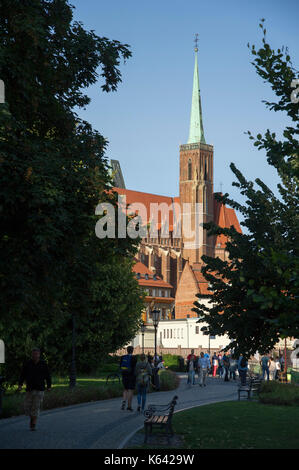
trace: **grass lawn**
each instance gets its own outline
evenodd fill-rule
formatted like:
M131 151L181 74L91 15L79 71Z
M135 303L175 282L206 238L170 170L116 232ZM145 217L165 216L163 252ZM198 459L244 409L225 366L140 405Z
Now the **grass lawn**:
M244 401L225 402L198 407L185 411L175 413L173 417L173 427L174 433L182 438L183 443L182 448L187 449L299 449L299 406L289 406L265 405L257 402ZM154 448L148 440L148 445L142 445L142 448Z

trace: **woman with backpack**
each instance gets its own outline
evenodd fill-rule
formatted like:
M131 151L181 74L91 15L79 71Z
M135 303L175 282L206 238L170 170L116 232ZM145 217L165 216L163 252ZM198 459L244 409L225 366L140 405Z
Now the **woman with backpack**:
M244 386L246 385L246 379L248 367L248 362L246 358L241 354L239 357L238 364L238 370L241 382L241 385Z
M152 373L152 368L144 354L141 354L140 359L137 363L135 369L136 380L137 390L137 396L138 406L137 410L139 413L142 409L142 413L145 408L147 390L149 385Z

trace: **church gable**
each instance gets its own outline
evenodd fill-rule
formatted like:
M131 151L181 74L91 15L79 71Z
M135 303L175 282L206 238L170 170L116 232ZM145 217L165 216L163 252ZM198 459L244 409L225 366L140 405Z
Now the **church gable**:
M196 294L199 293L199 289L197 281L191 268L189 262L186 262L185 266L180 279L176 294L175 307L175 314L176 318L186 318L189 314L190 318L196 316L195 312L192 313L193 303L196 299Z

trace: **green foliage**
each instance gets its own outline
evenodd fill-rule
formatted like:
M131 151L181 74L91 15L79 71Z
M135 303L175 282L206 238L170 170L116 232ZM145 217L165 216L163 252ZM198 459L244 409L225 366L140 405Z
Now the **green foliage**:
M174 371L178 371L180 370L179 365L179 356L175 355L168 354L164 354L163 357L165 367L167 367L171 370Z
M0 105L0 247L1 251L0 272L1 301L0 306L0 336L6 343L7 361L5 373L7 380L15 381L24 357L29 354L32 346L40 346L50 363L50 367L57 372L65 372L71 359L71 314L75 316L77 328L78 366L88 368L97 361L96 355L107 353L131 340L136 330L141 310L140 292L131 272L132 263L127 261L136 251L139 240L123 239L98 239L95 235L95 208L99 202L110 201L116 208L116 195L110 192L111 184L105 152L108 142L86 122L80 119L74 110L86 106L90 100L83 91L101 77L103 90L107 92L116 90L121 78L119 68L120 60L132 56L128 46L96 35L93 31L86 31L80 23L72 21L72 9L67 0L33 0L29 2L3 0L0 6L0 77L5 83L6 103Z
M269 351L281 337L291 336L298 337L299 330L298 277L299 258L298 249L299 218L298 213L299 202L298 179L298 114L299 104L291 101L291 81L299 76L292 66L288 53L272 50L266 40L262 21L261 26L263 30L263 46L257 50L252 45L251 50L254 57L253 63L257 72L272 88L278 98L278 103L264 102L271 110L286 112L291 122L283 133L284 140L278 140L275 134L267 130L264 136L258 134L255 138L248 132L250 138L258 149L265 150L268 163L276 169L280 180L278 187L279 197L257 177L254 183L246 179L233 163L230 166L237 180L233 185L239 188L241 195L247 198L243 205L229 198L228 194L215 196L219 201L232 207L243 215L244 221L240 224L247 228L247 234L240 234L232 227L223 229L211 223L205 225L211 235L225 234L229 241L226 246L229 256L228 262L204 256L203 260L206 264L203 269L203 274L210 284L213 295L213 306L209 309L200 302L200 298L207 297L199 295L194 310L198 313L200 322L205 322L209 325L203 329L211 334L227 334L232 341L227 349L232 347L246 355L251 355L258 351L262 353Z
M294 384L286 384L280 383L273 381L266 381L268 382L263 382L259 396L260 403L276 405L293 406L299 406L299 388Z

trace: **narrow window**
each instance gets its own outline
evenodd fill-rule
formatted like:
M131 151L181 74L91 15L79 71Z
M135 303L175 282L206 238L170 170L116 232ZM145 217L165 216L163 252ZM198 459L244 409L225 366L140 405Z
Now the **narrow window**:
M192 163L190 158L188 161L188 180L192 180Z
M203 191L203 209L205 213L208 213L208 203L207 194L207 190L206 186L204 186Z

